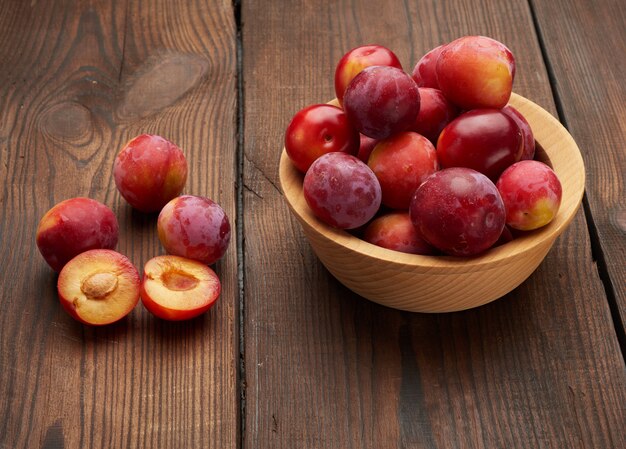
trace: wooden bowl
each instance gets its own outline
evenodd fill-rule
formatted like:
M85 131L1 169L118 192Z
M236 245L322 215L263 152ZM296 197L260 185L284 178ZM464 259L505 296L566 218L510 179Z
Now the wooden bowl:
M472 258L459 258L448 256L424 256L401 253L370 244L344 231L330 227L316 218L307 205L302 192L303 175L295 169L283 149L280 161L280 183L289 207L302 226L305 235L319 259L340 282L359 295L382 305L402 310L420 312L444 312L457 311L480 306L501 297L511 291L529 277L542 261L559 235L564 231L575 215L583 196L585 177L584 164L576 143L560 122L538 105L516 94L512 94L510 104L519 110L531 125L537 144L536 158L550 165L558 175L563 187L562 203L555 219L548 225Z

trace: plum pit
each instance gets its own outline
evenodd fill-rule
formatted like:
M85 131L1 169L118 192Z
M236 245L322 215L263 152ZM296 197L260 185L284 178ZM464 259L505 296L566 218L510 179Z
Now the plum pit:
M115 274L108 272L100 272L91 275L84 279L81 285L81 291L90 299L94 299L98 300L106 297L114 291L115 291L118 285L118 278Z

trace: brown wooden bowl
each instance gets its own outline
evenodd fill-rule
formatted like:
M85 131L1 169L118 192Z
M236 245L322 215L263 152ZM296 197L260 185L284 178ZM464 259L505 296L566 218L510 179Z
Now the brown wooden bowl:
M325 266L342 284L363 297L392 308L418 312L444 312L457 311L480 306L501 297L514 289L530 276L542 261L559 235L564 231L575 215L584 193L585 173L583 161L575 141L559 121L538 105L516 94L512 94L510 104L520 111L531 125L537 144L536 158L550 165L558 175L563 187L562 203L557 215L550 224L472 258L460 258L449 256L424 256L401 253L370 244L344 231L330 227L316 218L307 205L302 192L303 175L292 165L283 149L280 161L280 181L284 196L292 212L301 224L305 235L317 256Z

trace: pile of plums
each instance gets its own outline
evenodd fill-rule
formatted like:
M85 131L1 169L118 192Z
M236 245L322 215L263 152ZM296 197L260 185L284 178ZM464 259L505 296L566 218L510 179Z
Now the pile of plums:
M303 191L307 204L319 219L331 226L352 231L366 241L390 249L422 255L443 254L458 256L473 256L512 239L515 234L544 226L554 219L561 202L561 185L554 171L547 164L534 160L535 142L531 127L520 112L508 104L515 74L515 57L503 43L484 36L465 36L431 50L418 61L411 75L404 71L398 58L391 50L379 45L360 46L347 52L337 64L334 79L336 100L328 104L311 105L297 112L285 131L285 149L293 165L304 174Z
M117 155L113 168L114 181L121 195L134 208L145 213L159 213L157 221L158 238L168 254L154 257L145 264L143 276L126 256L114 250L118 242L119 228L116 216L110 208L94 199L80 197L68 199L55 205L41 218L36 235L36 243L43 257L53 270L59 273L57 288L61 305L72 317L85 324L102 325L117 321L132 311L139 301L155 316L169 320L184 320L200 315L214 304L221 292L221 285L218 275L208 266L222 258L230 241L231 231L228 217L222 208L209 198L191 195L181 195L187 179L188 163L180 147L160 136L143 134L128 142Z

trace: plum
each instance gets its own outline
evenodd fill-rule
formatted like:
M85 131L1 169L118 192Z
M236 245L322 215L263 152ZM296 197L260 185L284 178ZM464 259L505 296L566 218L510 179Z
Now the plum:
M144 265L144 274L141 286L141 300L146 309L159 318L174 321L179 321L193 318L205 312L214 305L221 292L221 284L217 275L211 268L199 261L172 255L166 255L153 257Z
M546 225L553 220L560 206L562 195L562 186L555 172L548 166L542 162L531 160L524 160L512 165L503 172L496 184L501 195L506 209L506 224L512 228L524 231L532 230Z
M419 87L420 99L420 110L412 130L422 135L436 145L441 132L459 113L458 109L448 101L440 90L432 88Z
M191 195L183 195L173 199L165 205L158 216L157 225L158 236L167 253L199 261L208 265L212 264L222 258L226 251L231 237L231 229L228 217L220 205L208 198Z
M159 211L167 202L181 193L186 183L188 170L186 158L180 148L163 137L155 135L142 134L129 141L122 149L115 159L113 173L115 183L121 195L131 206L140 211L148 213Z
M119 320L130 313L139 301L140 293L140 279L138 271L127 257L115 251L107 249L94 249L83 252L72 259L61 270L57 283L58 296L62 307L75 319L85 324L96 325L106 325Z
M36 233L36 243L40 252L47 263L54 271L59 272L68 261L82 252L93 249L114 249L118 243L119 229L118 222L113 212L105 205L91 198L77 197L62 201L47 211L40 221Z
M412 73L412 77L416 82L419 87L423 87L439 89L439 84L437 79L436 68L438 58L445 45L440 45L429 51L421 57L415 66Z
M333 151L345 152L353 155L357 153L360 141L358 131L350 124L344 111L337 107L325 104L317 104L306 107L295 114L288 126L285 135L285 149L290 159L297 169L305 173L313 162L322 155Z
M441 170L430 176L416 191L410 206L410 215L419 235L431 245L447 254L455 256L470 256L478 254L493 246L501 235L505 224L505 207L499 192L493 182L483 174L468 168L456 167Z
M475 109L461 115L449 123L440 134L437 145L437 154L442 168L459 167L465 167L474 169L486 175L495 182L499 176L507 167L520 160L523 149L523 137L520 129L512 118L500 110L492 109Z
M481 108L503 108L509 100L515 75L515 60L513 54L505 45L498 41L484 36L464 36L446 45L441 51L436 63L436 73L439 89L443 92L447 99L460 108L466 110Z
M364 69L352 80L347 89L344 98L343 106L349 119L359 132L375 139L383 139L401 131L407 130L414 124L420 108L420 100L418 86L412 78L400 69L388 66L372 66Z
M390 208L401 209L408 209L410 202L415 191L426 178L438 170L439 166L435 149L431 142L424 137L414 132L401 132L379 142L374 149L369 158L368 164L380 182L382 193L382 203Z
M360 144L359 149L357 153L357 157L362 161L367 164L367 163L372 152L379 140L369 137L363 134L359 134L360 136Z
M328 153L315 161L305 175L303 183L303 191L306 202L317 217L324 222L334 227L342 229L352 229L357 228L368 222L377 212L381 203L381 190L379 182L370 168L356 157L342 153Z
M378 246L397 251L411 254L430 255L435 254L435 249L420 237L411 220L409 213L404 211L395 211L377 217L368 224L363 233L363 239L368 242Z
M366 67L375 66L391 66L402 70L402 66L397 56L390 50L384 46L376 45L365 45L354 48L346 53L339 61L335 69L334 82L336 97L340 104L342 104L345 92L352 79Z

